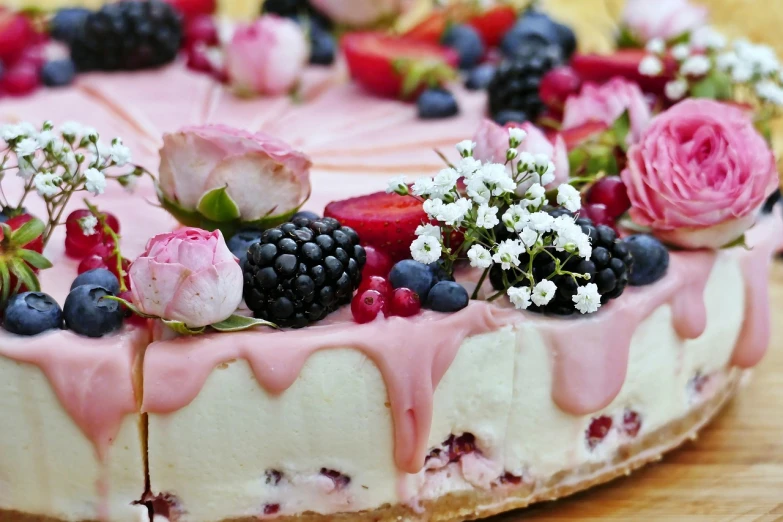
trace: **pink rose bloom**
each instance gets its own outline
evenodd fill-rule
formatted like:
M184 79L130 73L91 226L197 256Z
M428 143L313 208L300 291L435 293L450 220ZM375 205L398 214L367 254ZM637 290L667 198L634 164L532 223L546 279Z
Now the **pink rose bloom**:
M404 5L404 0L312 0L312 5L318 10L339 24L355 27L367 27L385 18L396 16L402 12Z
M754 222L759 209L777 186L778 177L774 156L763 137L757 132L748 116L738 108L710 100L690 99L682 102L655 118L640 142L631 147L628 154L628 166L621 176L632 204L630 215L636 223L652 228L654 233L666 241L685 248L719 248L739 238Z
M251 24L239 26L225 51L226 70L231 84L238 93L244 95L264 94L273 95L285 94L295 87L309 59L309 44L300 26L291 20L267 14Z
M655 38L670 40L706 24L708 13L707 7L694 5L687 0L627 0L622 18L625 25L639 38L645 42Z
M503 127L490 120L485 119L480 126L473 139L476 144L474 151L474 157L483 162L506 163L506 152L509 147L509 128L517 127L526 132L527 136L517 148L520 153L525 152L532 154L543 154L550 157L555 167L555 179L548 187L556 187L568 180L570 171L567 148L563 139L559 134L555 137L554 142L550 141L542 131L530 122L519 124L510 123ZM518 190L524 192L533 183L531 181L521 185Z
M243 289L243 273L236 259L228 248L220 231L210 232L193 228L184 228L172 233L155 236L148 243L145 252L133 262L129 270L134 303L142 313L166 319L180 321L192 328L199 328L225 320L234 313L242 301Z
M632 128L628 138L631 143L636 142L647 127L652 117L649 105L643 93L637 84L617 77L602 85L598 85L590 83L585 84L579 95L569 97L566 102L564 111L563 128L568 129L575 128L592 121L602 122L610 126L628 109Z
M291 148L288 144L262 133L253 133L221 125L188 126L177 132L163 135L164 144L160 152L159 187L162 197L189 212L195 212L203 196L211 190L224 187L239 209L239 220L245 222L255 221L274 214L281 214L298 208L307 198L310 192L309 170L311 162L308 156Z

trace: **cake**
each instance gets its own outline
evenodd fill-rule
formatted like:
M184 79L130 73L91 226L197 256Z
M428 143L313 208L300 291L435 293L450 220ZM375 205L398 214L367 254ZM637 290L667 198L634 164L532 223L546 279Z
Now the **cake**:
M453 80L452 65L478 60L455 34L452 49L421 41L431 24L417 25L407 37L357 31L342 41L347 60L305 67L308 49L293 23L269 15L239 30L225 49L225 71L212 59L195 68L193 54L160 68L129 72L81 71L73 84L0 100L6 158L32 157L29 176L20 161L0 192L5 202L0 281L10 288L0 343L0 519L4 522L229 522L261 520L465 520L485 517L581 491L629 473L693 438L720 410L763 357L771 336L766 271L783 242L783 210L776 202L777 171L771 148L750 122L749 113L783 103L780 86L758 80L756 105L694 98L722 59L721 34L706 29L700 9L682 30L702 53L682 52L628 17L629 34L648 42L645 48L604 56L575 54L567 67L552 68L569 54L569 31L541 13L512 13L511 37L503 40L469 15L475 33L492 45L518 45L485 88L464 88ZM80 175L56 177L34 161L65 142L89 156L56 161L85 163ZM449 88L406 87L392 60L427 57L426 79ZM735 64L765 67L775 60L763 46L736 45ZM72 179L80 183L58 226L32 228L61 206L57 197ZM77 68L107 69L115 57L92 55ZM10 273L32 291L37 267L42 293L26 294L1 275ZM314 2L335 21L345 15L338 3ZM523 45L530 30L552 41L532 49ZM560 133L519 120L559 120ZM120 51L126 60L145 59L133 48ZM259 50L257 36L282 40ZM429 21L464 13L435 11ZM416 94L419 104L394 99Z

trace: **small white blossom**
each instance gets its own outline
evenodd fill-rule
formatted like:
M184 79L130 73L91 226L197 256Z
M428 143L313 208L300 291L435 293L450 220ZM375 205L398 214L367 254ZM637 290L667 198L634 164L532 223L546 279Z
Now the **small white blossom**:
M106 179L104 174L96 168L90 168L85 171L84 175L86 180L85 186L86 190L96 196L101 194L104 192L106 185Z
M406 194L408 190L405 176L397 176L388 181L388 185L386 189L386 193L399 193Z
M476 146L476 143L471 140L464 140L456 145L456 149L463 158L471 157Z
M736 53L732 51L728 51L720 54L716 57L716 66L719 70L724 71L729 71L739 63L739 58Z
M78 223L81 229L85 236L90 236L96 234L96 228L99 223L97 217L90 215L79 219Z
M581 195L578 190L569 184L561 184L558 188L557 203L571 212L577 212L581 207Z
M416 236L430 236L435 238L439 240L442 238L442 235L440 227L430 224L424 224L418 226L415 231Z
M499 222L497 215L499 209L497 207L484 204L478 208L476 222L476 226L486 229L493 229Z
M511 205L502 216L502 221L508 230L518 232L522 231L527 222L527 216L529 215L529 211L524 207L520 205Z
M535 158L530 152L524 151L519 154L518 159L518 166L519 172L534 170L535 168Z
M417 196L422 197L429 196L432 189L433 189L434 185L432 178L424 177L425 178L420 178L415 181L412 187L412 193Z
M724 48L727 44L726 37L711 27L707 26L703 26L695 30L691 35L691 42L694 47L698 49L703 49L716 50Z
M413 259L418 262L425 264L430 264L440 259L442 248L440 242L435 238L429 235L422 235L412 242L410 249Z
M688 82L682 78L670 81L665 85L665 94L668 99L673 101L677 101L683 98L687 92L689 87Z
M549 232L554 224L555 220L551 215L546 212L540 211L529 215L528 220L528 226L532 229L540 233L544 233Z
M519 151L517 149L513 148L509 148L506 152L506 161L513 161L519 155Z
M588 259L592 256L592 248L589 237L582 230L580 226L576 224L573 217L564 215L555 219L553 223L552 228L556 233L553 244L557 251L566 251L576 253L581 257Z
M690 47L686 44L682 43L674 46L671 50L672 56L678 61L683 61L690 56L691 51Z
M433 185L430 191L430 196L435 198L442 199L447 194L453 190L458 180L459 176L456 170L451 168L447 168L440 171L433 179Z
M485 184L483 178L477 177L469 180L466 184L467 195L479 204L483 204L488 203L492 195L490 188Z
M38 193L43 197L49 197L53 196L59 192L59 185L61 182L61 178L55 174L49 173L40 173L35 175L34 180L34 185Z
M645 49L650 53L659 55L664 53L666 46L665 41L661 38L657 37L648 41L646 45L645 44Z
M520 241L528 248L533 248L540 239L540 235L536 231L531 228L524 228L519 235Z
M529 206L536 207L540 207L544 202L546 195L546 189L539 183L533 183L527 191L525 195L525 199L523 203Z
M36 127L32 123L28 122L20 122L18 125L21 131L21 135L26 136L32 137L36 135L37 131Z
M507 290L507 294L512 304L518 309L528 309L531 305L531 293L529 287L512 287Z
M519 128L515 127L511 127L508 131L509 135L509 144L510 148L515 148L519 146L523 140L527 137L527 133L523 130Z
M506 239L497 246L495 254L493 256L493 260L497 263L501 264L502 270L507 270L514 266L519 266L519 256L526 251L521 242L511 239Z
M11 124L5 124L0 127L0 137L6 142L14 140L24 135L24 131L19 125Z
M708 57L701 55L696 55L687 58L680 68L680 73L686 76L702 76L710 70L711 63Z
M639 65L639 73L646 76L656 76L660 74L663 70L663 65L660 59L653 55L649 55L642 59Z
M463 177L467 180L471 179L476 173L481 171L482 163L478 160L472 157L463 158L456 166L456 169L460 177Z
M131 152L129 148L123 145L121 141L118 138L111 146L109 149L108 154L112 160L116 165L121 167L127 164L131 161Z
M61 135L69 137L74 137L82 134L84 131L83 127L79 122L70 121L63 124L60 129Z
M39 148L45 148L51 144L55 141L55 135L52 131L46 130L48 131L43 131L37 134L35 138L38 144Z
M744 83L749 81L753 78L754 72L752 65L743 62L739 62L733 66L731 70L731 74L732 80L736 83Z
M557 287L555 283L548 279L544 279L534 286L531 296L533 303L539 306L545 306L552 300L557 290Z
M492 255L486 248L475 243L468 251L467 254L471 266L477 268L488 268L492 263Z
M580 286L577 290L577 294L572 297L576 309L583 314L594 313L601 307L601 297L598 292L596 284L590 283L584 286Z
M755 85L756 92L761 99L768 101L776 105L783 105L783 88L775 82L770 80L765 80Z
M32 155L40 148L38 142L35 138L28 138L30 137L20 140L15 149L16 154L20 157L27 157Z
M480 174L494 196L500 196L505 194L514 192L516 189L516 185L508 172L505 165L494 163L490 163L483 166Z
M91 140L97 140L99 135L96 129L92 127L85 127L81 129L84 136Z
M31 162L29 158L23 158L21 156L18 160L18 165L17 176L18 176L25 180L29 180L37 171L37 169L33 163Z

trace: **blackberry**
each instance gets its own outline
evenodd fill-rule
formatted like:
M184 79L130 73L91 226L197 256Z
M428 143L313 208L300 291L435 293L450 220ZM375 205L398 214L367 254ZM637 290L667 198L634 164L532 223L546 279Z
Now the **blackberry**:
M596 283L602 304L621 296L628 284L633 264L633 257L625 243L619 240L615 231L610 227L603 225L596 226L589 218L578 218L576 222L584 233L590 236L593 249L591 259L587 260L574 256L569 259L570 255L566 252L552 252L560 261L564 270L575 273L590 274L590 279L574 279L567 276L557 276L551 279L557 286L558 290L554 297L546 306L540 307L533 305L527 310L556 315L570 315L576 312L572 298L577 292L577 287L592 283ZM536 282L549 277L555 270L555 263L551 256L538 254L534 259L533 272ZM490 282L496 290L504 289L504 272L499 264L494 264L490 271ZM549 213L555 216L571 214L564 209L557 209ZM521 254L520 259L521 266L525 266L529 261L527 254ZM512 275L506 274L506 281Z
M250 246L244 268L244 293L246 304L254 313L256 317L271 321L283 327L301 328L322 319L341 305L349 303L361 280L362 270L366 261L366 254L355 231L332 218L311 219L304 217L299 217L277 227L264 232L259 242Z
M135 1L125 0L117 3L107 4L99 10L88 15L78 31L70 41L71 56L79 71L101 70L132 70L157 67L173 61L176 57L182 43L183 33L181 16L171 5L161 0L151 0Z
M518 50L517 54L513 57L503 61L498 68L488 87L489 111L493 118L507 111L513 111L517 114L523 113L527 120L533 121L538 118L545 109L545 105L539 96L539 89L542 77L550 70L561 63L562 57L560 49L554 45L545 45L535 43Z

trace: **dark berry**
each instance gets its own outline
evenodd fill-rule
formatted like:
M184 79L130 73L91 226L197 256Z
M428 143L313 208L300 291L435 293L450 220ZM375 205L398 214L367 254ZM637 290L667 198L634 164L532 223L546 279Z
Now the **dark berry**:
M310 63L316 65L329 65L333 64L335 59L337 46L333 35L316 24L310 26L310 40L311 44L310 59Z
M101 337L121 329L124 315L119 302L104 298L111 295L108 290L99 286L90 284L77 287L71 291L66 299L63 311L66 327L78 334L90 337Z
M459 56L459 67L462 69L469 69L475 66L483 57L486 50L482 39L478 32L472 27L468 25L453 25L445 31L441 41L442 45L454 49Z
M781 201L781 191L782 190L778 189L773 192L771 196L767 199L763 207L762 212L767 214L771 213L776 204Z
M71 59L63 59L50 61L44 64L40 73L42 83L47 86L52 87L58 87L70 85L74 80L76 73L75 65Z
M103 268L97 268L82 273L74 280L70 288L72 290L83 285L94 285L102 287L109 291L110 294L114 295L118 295L120 288L120 284L118 279L110 270Z
M294 219L303 218L308 219L312 221L314 221L320 219L320 216L314 212L310 211L298 211L292 218L292 222Z
M502 126L504 126L509 123L523 123L529 120L527 113L517 110L501 110L493 116L493 121Z
M560 54L566 62L576 49L576 37L571 29L554 21L542 12L531 10L521 17L517 22L504 36L501 42L501 50L507 56L512 57L517 55L532 46L555 46Z
M586 441L589 449L593 449L606 438L612 427L613 423L612 418L607 416L600 416L593 419L592 420L586 432Z
M496 67L494 64L486 63L487 64L482 64L475 67L468 72L466 81L465 82L465 87L470 90L482 90L487 88L492 80L496 71Z
M59 329L63 321L63 312L55 300L49 295L39 292L26 292L13 296L10 300L5 311L4 326L7 331L19 335L31 336L39 334L48 330Z
M646 234L639 234L626 237L623 243L632 256L634 261L628 282L634 286L640 286L652 284L664 277L668 269L669 263L669 251L658 239Z
M459 108L456 99L452 93L447 90L440 88L429 88L422 92L417 101L418 116L422 119L439 119L453 117L459 113Z
M402 317L410 317L418 314L421 310L421 302L418 295L413 291L407 288L399 288L394 290L391 298L390 311L391 315Z
M442 261L437 261L428 265L433 274L433 278L434 284L443 281L454 281L453 275L447 271Z
M240 266L244 267L247 259L247 252L251 245L260 242L263 232L257 229L248 228L244 229L241 229L228 240L227 245L229 249L239 260Z
M375 320L380 315L386 316L388 309L388 303L386 298L376 290L365 290L354 297L351 304L351 309L354 319L358 323L363 324Z
M425 301L431 289L435 283L435 278L433 273L429 266L413 260L404 260L395 264L392 269L389 276L389 280L394 288L408 288L418 294L421 300Z
M431 309L438 312L456 312L466 307L469 302L469 296L467 290L458 283L451 281L442 281L435 284L430 291L427 297L426 304L427 308Z
M68 44L80 34L83 29L84 22L91 13L90 9L82 8L65 8L57 11L49 23L49 33L52 39Z

